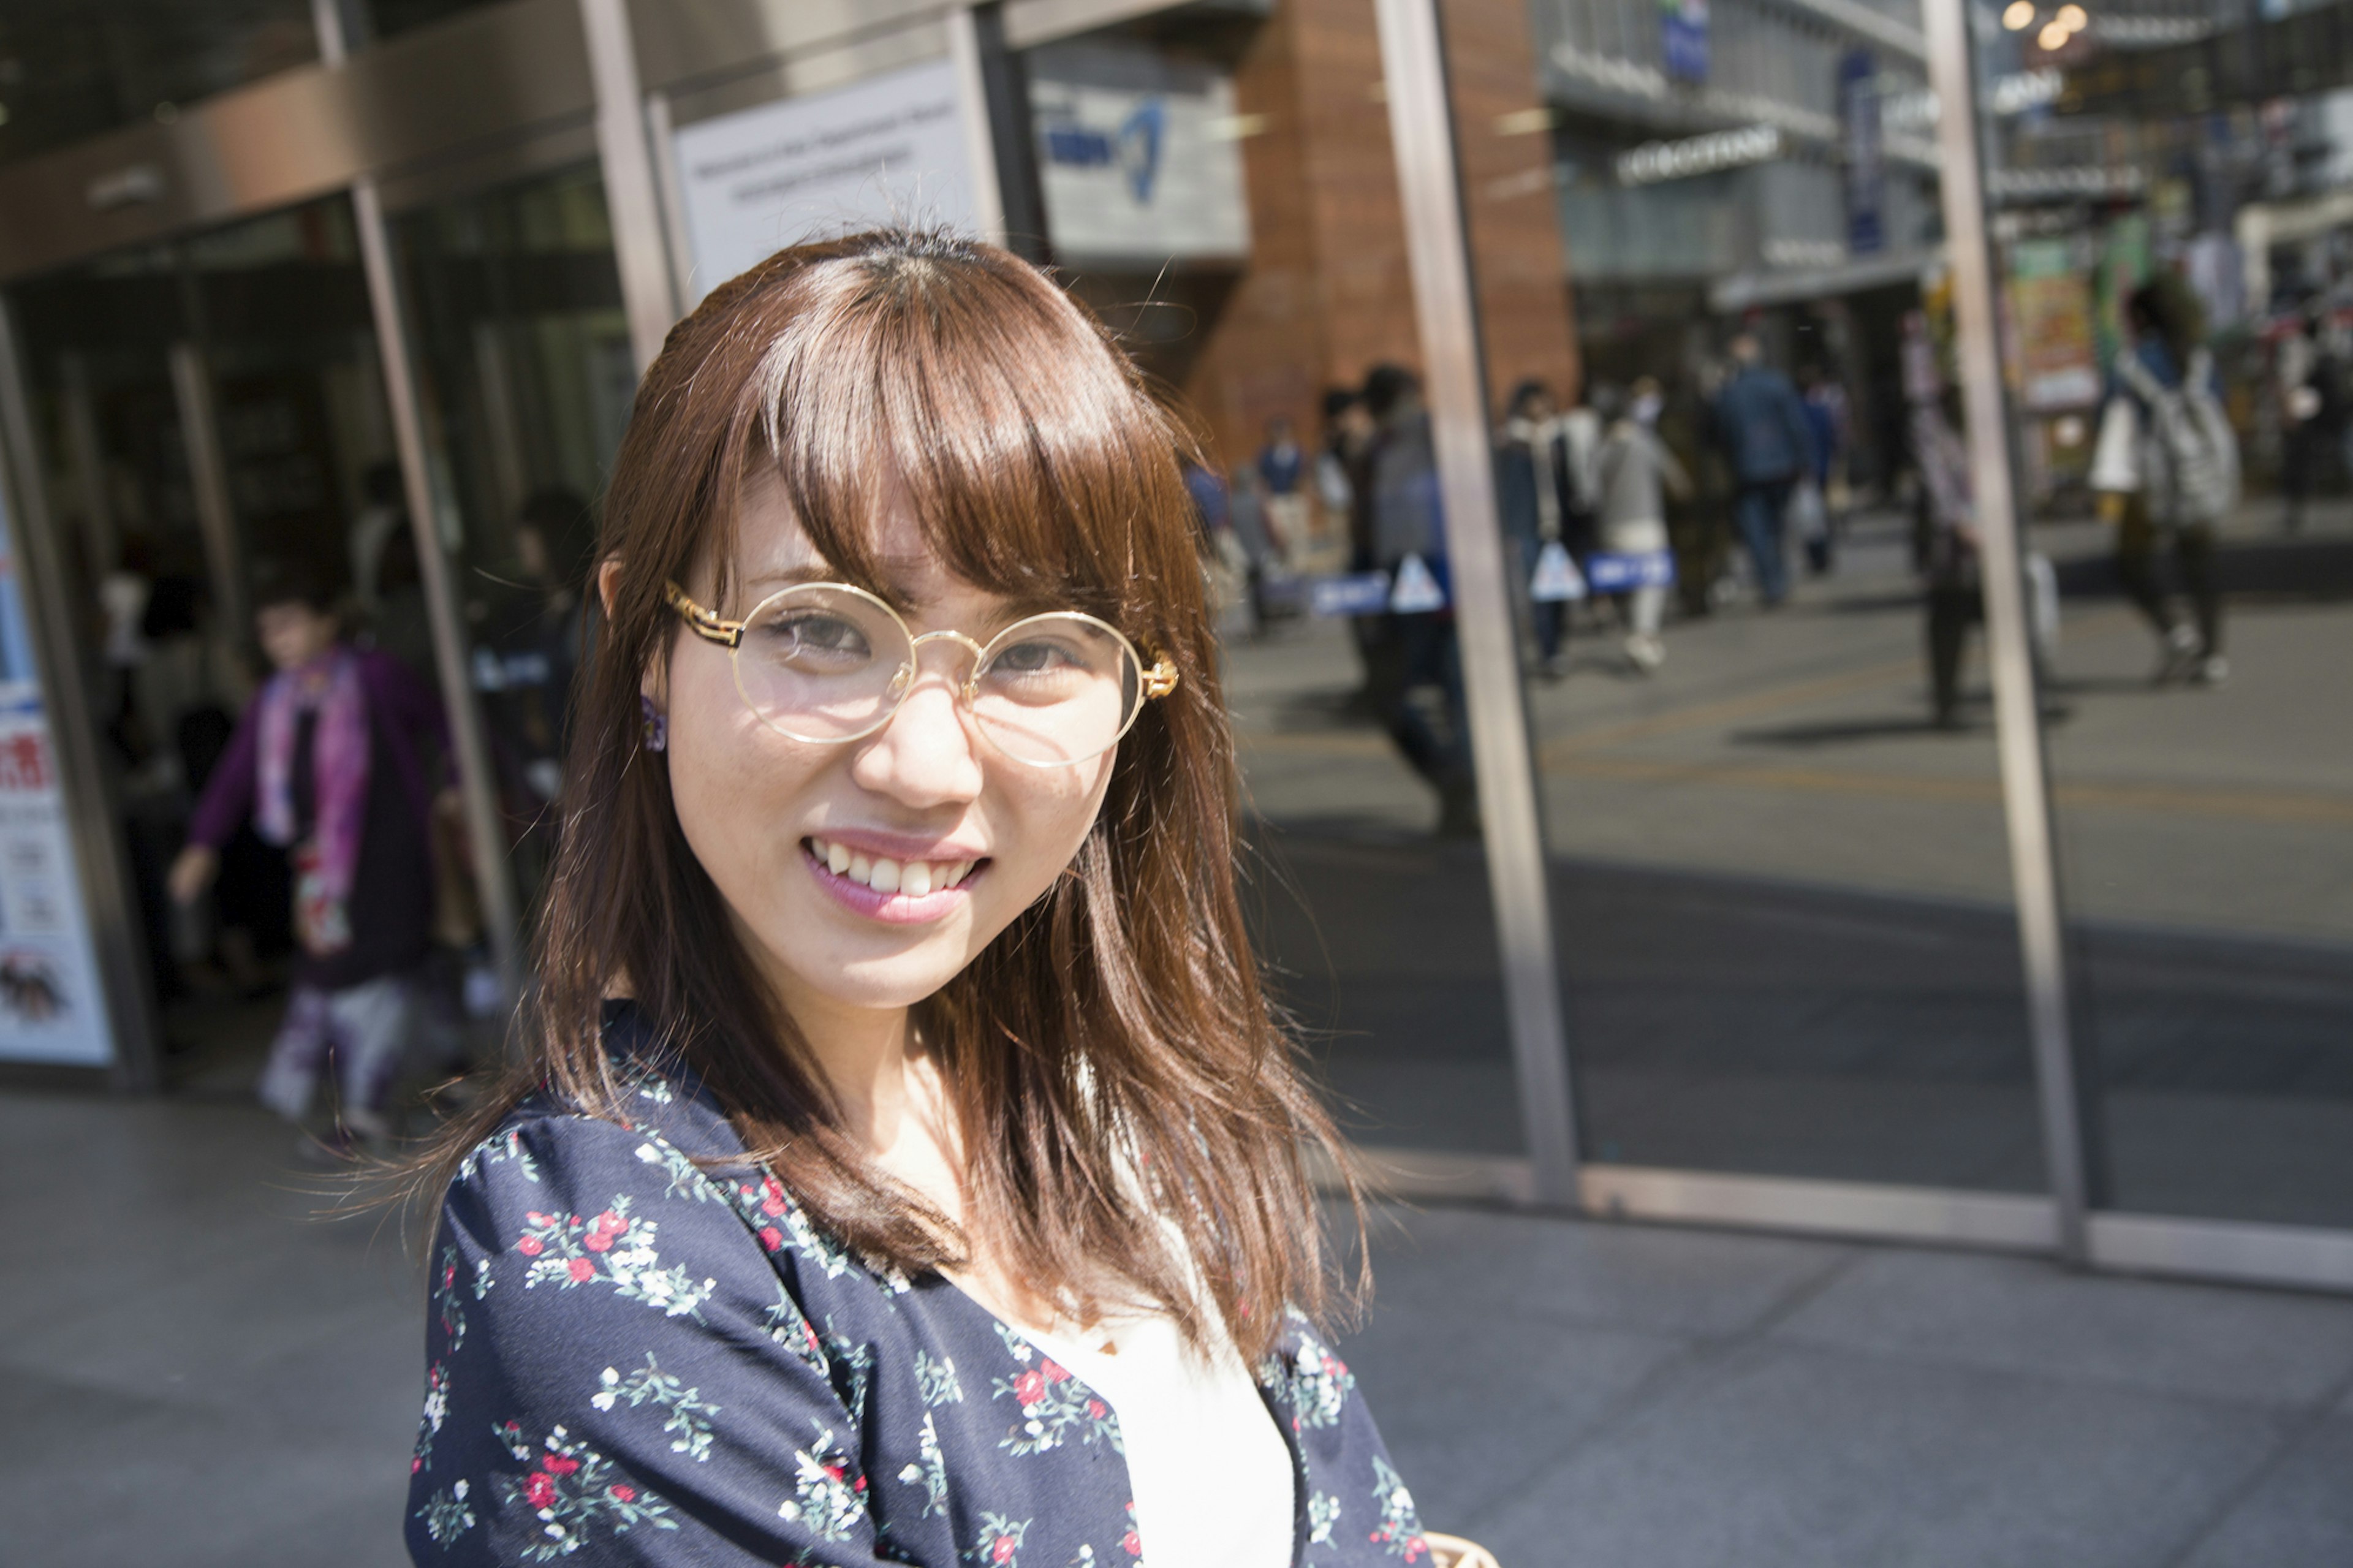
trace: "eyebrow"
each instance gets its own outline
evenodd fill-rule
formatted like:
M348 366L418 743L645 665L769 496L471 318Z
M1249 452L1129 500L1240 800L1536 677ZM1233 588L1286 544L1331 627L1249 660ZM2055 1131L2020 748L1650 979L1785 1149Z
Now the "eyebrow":
M748 605L754 605L778 590L808 584L844 582L841 573L828 563L819 561L793 567L776 567L748 575L739 580L738 590ZM1036 615L1070 607L1041 589L1011 596L976 629L995 630ZM916 557L883 557L876 563L883 569L883 599L902 615L920 607L923 603L899 587L899 583L924 563Z

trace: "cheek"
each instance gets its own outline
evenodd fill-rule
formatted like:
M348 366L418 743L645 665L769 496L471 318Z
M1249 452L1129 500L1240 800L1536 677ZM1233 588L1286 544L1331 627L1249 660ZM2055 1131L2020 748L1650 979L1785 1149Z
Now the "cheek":
M1051 774L1008 778L991 793L1004 804L996 837L998 896L1005 903L999 926L1048 890L1076 855L1098 816L1110 775L1111 761L1108 757L1063 777Z
M773 886L777 855L797 846L781 828L786 807L807 782L807 760L760 727L742 704L726 662L695 659L674 664L669 686L667 760L674 805L687 842L730 904L747 915L758 904L761 888Z

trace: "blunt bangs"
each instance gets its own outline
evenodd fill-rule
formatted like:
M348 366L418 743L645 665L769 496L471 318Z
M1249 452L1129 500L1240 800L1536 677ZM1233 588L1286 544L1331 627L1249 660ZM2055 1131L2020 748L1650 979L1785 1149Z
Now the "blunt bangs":
M1169 614L1198 591L1187 493L1175 459L1175 427L1093 322L1032 268L956 241L916 236L899 247L811 262L790 287L800 298L744 389L738 473L746 480L765 462L814 545L844 579L890 599L894 594L873 548L873 519L890 486L909 504L927 544L955 576L1022 606L1082 608L1136 634L1166 639Z

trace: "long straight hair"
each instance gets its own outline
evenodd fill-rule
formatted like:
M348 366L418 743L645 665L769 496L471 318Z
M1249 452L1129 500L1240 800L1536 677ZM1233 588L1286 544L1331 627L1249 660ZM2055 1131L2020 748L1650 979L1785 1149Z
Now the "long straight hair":
M998 595L1087 610L1176 662L1182 679L1121 741L1098 819L1053 886L916 1013L958 1118L969 1214L1013 1276L1082 1321L1111 1302L1166 1309L1198 1345L1220 1323L1247 1357L1264 1353L1288 1306L1322 1319L1341 1295L1309 1173L1312 1151L1345 1173L1361 1240L1363 1211L1347 1154L1262 993L1235 886L1239 785L1180 454L1187 438L1097 321L1036 269L1002 249L938 235L889 229L790 248L720 288L672 331L640 387L607 494L599 556L620 564L596 654L578 689L562 833L535 936L538 990L519 1018L520 1065L418 1164L418 1195L438 1194L469 1148L533 1091L617 1120L620 1091L599 1037L603 1000L625 987L660 1044L711 1087L745 1142L829 1233L870 1258L914 1273L962 1262L968 1238L933 1205L876 1169L847 1132L802 1034L754 968L678 823L663 758L642 746L639 686L683 632L662 597L665 581L715 567L720 604L733 604L733 547L739 497L764 465L818 550L842 579L887 595L870 536L882 482L896 483L935 553L955 576Z

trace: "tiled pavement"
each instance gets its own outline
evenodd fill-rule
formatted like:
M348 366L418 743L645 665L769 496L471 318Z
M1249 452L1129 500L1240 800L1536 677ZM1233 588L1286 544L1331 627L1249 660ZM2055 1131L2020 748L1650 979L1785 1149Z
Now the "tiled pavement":
M1385 1211L1375 1243L1380 1286L1370 1321L1345 1348L1432 1524L1485 1541L1508 1568L1763 1568L1905 1564L2036 1568L2344 1568L2353 1555L2353 1300L2076 1276L2033 1259L1433 1208ZM0 1255L1 1565L393 1564L419 1377L421 1291L396 1236L370 1221L317 1222L278 1124L240 1106L0 1094L14 1220Z

